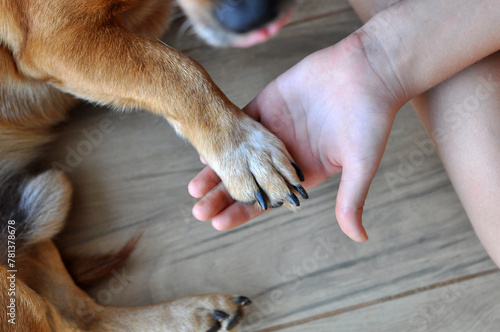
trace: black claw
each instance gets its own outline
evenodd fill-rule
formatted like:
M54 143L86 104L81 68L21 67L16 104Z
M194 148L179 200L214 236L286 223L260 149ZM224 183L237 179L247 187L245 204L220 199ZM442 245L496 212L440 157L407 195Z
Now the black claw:
M209 332L215 332L220 331L221 327L222 327L220 322L216 321L212 327L208 330L206 331Z
M228 330L232 330L239 322L242 318L243 317L243 313L241 309L238 309L233 316L228 319L227 321L227 325L226 329Z
M256 198L263 210L267 210L268 207L267 204L266 200L265 195L262 191L263 190L260 190L256 192L255 195Z
M270 206L270 208L278 208L280 207L285 203L281 201L282 202L278 202Z
M224 320L230 316L228 314L224 312L219 310L214 310L216 311L212 312L211 316L218 321L220 321Z
M300 202L296 196L296 195L292 193L288 195L288 197L291 203L298 207L300 206Z
M244 296L238 296L233 299L233 303L238 304L240 306L246 306L251 304L252 303L250 299Z
M305 189L300 185L294 185L293 187L299 192L302 197L302 198L307 199L309 198L309 196Z
M295 170L300 181L303 182L305 179L304 175L302 171L298 166L296 163L292 162L291 163Z

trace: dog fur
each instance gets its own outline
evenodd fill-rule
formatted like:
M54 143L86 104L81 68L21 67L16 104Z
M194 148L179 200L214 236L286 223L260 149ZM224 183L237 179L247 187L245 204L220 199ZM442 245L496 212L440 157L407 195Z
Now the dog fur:
M39 171L36 167L36 161L43 146L52 140L51 127L67 118L68 111L82 99L121 110L144 109L167 119L180 135L190 141L200 154L217 173L234 199L251 204L259 203L262 207L299 204L295 194L303 193L296 167L281 141L247 116L226 98L202 67L189 57L158 41L166 29L172 12L172 2L162 0L0 0L0 221L2 226L0 260L1 331L227 331L236 329L249 301L246 297L215 294L194 296L140 308L104 307L96 303L76 285L73 279L90 283L103 277L129 255L137 239L132 239L121 251L89 260L72 262L74 275L70 276L51 238L62 229L70 206L71 186L63 173L56 170ZM221 0L177 0L200 34L211 44L218 46L236 45L248 35L225 30L213 17L213 7ZM10 287L7 247L15 238L16 276L15 295L17 316L15 326L7 321ZM291 1L281 1L282 14L289 8ZM15 220L15 236L11 225Z

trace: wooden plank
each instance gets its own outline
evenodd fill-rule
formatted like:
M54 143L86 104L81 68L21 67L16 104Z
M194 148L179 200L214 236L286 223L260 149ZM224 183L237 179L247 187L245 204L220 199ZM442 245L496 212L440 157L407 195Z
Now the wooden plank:
M499 273L487 275L462 282L445 285L398 299L384 302L321 319L283 329L275 330L283 332L320 331L341 331L345 332L370 331L409 331L472 331L491 332L498 331L500 306L498 299L500 295L499 281Z
M212 229L209 224L194 221L190 213L194 200L187 195L186 184L202 167L195 151L185 143L161 120L145 113L137 113L123 119L102 110L87 110L74 115L69 124L61 128L61 138L47 154L48 163L54 160L64 164L82 142L89 140L85 133L98 128L103 121L110 121L114 129L102 136L88 154L75 161L69 176L76 185L75 202L67 229L60 237L60 245L66 252L100 252L115 248L136 232L144 230L143 238L124 271L132 279L127 287L114 294L107 304L138 305L171 299L181 296L215 291L247 295L253 298L255 306L246 326L247 330L260 329L312 316L466 275L478 273L495 267L479 243L456 196L435 152L426 147L425 134L414 114L407 107L399 113L381 166L370 191L364 218L371 240L364 244L353 243L341 233L335 219L333 207L339 182L338 176L310 192L311 198L297 215L283 210L273 211L233 231L221 233ZM285 29L281 35L269 43L249 50L223 50L195 49L190 53L206 67L229 97L241 106L248 102L273 78L311 52L336 42L359 26L356 15L351 11L292 25ZM105 282L90 291L95 296L109 285ZM409 162L415 151L420 151L421 160ZM392 175L400 176L398 182L388 181Z
M310 20L321 17L326 16L331 16L340 12L352 9L347 0L299 0L293 17L290 23L292 25L298 22L302 22L306 20Z

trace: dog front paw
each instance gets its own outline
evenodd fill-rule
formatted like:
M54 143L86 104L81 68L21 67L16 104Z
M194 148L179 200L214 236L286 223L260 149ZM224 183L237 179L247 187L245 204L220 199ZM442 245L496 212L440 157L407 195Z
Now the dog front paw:
M219 147L215 160L209 163L219 176L233 199L248 204L259 204L264 210L279 207L283 205L292 210L301 205L297 195L307 200L308 194L300 183L304 178L303 173L293 160L282 142L259 123L249 118L244 118L233 132L230 142L226 147Z

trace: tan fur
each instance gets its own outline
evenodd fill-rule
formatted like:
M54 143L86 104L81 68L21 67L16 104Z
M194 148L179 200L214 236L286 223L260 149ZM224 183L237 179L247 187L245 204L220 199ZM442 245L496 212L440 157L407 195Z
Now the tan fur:
M84 292L75 285L63 264L56 247L51 241L47 240L36 245L18 261L18 271L16 285L18 294L16 303L18 314L16 325L7 325L3 317L7 317L6 306L2 305L0 309L0 314L3 318L0 326L2 331L119 331L123 330L132 331L165 331L169 332L192 331L207 331L214 322L210 314L215 308L228 312L234 312L241 310L238 303L234 303L232 296L219 294L210 294L183 298L172 301L149 306L125 308L108 307L97 304ZM7 296L9 285L5 282L9 273L5 267L0 266L0 299L2 303L7 303Z
M165 45L123 28L123 21L132 14L126 9L136 10L137 1L113 2L98 0L61 1L25 0L16 6L5 6L5 0L0 8L7 17L22 17L25 26L15 24L11 31L18 32L5 34L14 37L4 39L13 59L16 71L23 76L22 89L33 89L27 83L33 79L48 83L83 99L120 108L142 108L165 117L181 135L188 139L205 159L224 180L234 198L248 202L255 201L246 199L253 196L258 189L257 182L264 190L279 194L271 196L273 203L284 201L291 190L284 182L272 181L277 186L270 188L264 187L267 181L263 178L256 178L257 183L247 186L241 186L238 178L230 174L226 166L217 166L222 161L228 165L234 165L240 156L233 151L250 140L251 130L261 132L259 145L270 148L263 151L248 151L249 158L265 155L290 158L283 146L262 127L255 127L248 131L242 123L246 116L226 98L200 65L185 55ZM293 175L292 165L276 165L272 163L268 166ZM199 2L183 0L189 11ZM155 23L157 19L157 12L153 12L151 18L140 15ZM142 26L138 20L129 24L131 29ZM59 113L61 106L53 106L58 110L44 112ZM282 178L278 173L265 175ZM295 176L291 184L300 183ZM150 0L149 5L157 4L156 0ZM245 163L242 167L248 169L249 165ZM162 6L159 12L167 10ZM36 95L41 99L45 96Z
M63 265L56 248L50 239L61 229L70 205L71 188L65 177L59 172L49 171L36 176L23 174L36 159L42 146L51 141L50 127L66 118L68 111L77 104L78 98L120 109L144 109L167 118L179 134L186 137L220 176L235 199L249 203L255 203L256 192L262 190L270 205L285 201L299 183L289 155L281 141L247 116L225 97L203 68L194 60L157 40L166 29L172 9L168 0L0 0L0 186L0 194L11 197L15 212L25 220L22 247L18 254L16 284L17 323L14 327L5 321L9 287L7 267L0 265L1 330L30 331L112 331L119 330L150 331L226 331L234 327L230 320L239 321L247 301L227 295L213 294L190 297L143 308L105 308L94 302L75 284ZM199 33L214 45L226 46L246 36L223 30L212 16L214 3L210 0L178 0ZM104 260L106 267L117 265L132 251L131 246ZM216 310L227 312L228 318L213 317ZM4 228L7 220L0 220Z

